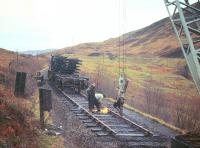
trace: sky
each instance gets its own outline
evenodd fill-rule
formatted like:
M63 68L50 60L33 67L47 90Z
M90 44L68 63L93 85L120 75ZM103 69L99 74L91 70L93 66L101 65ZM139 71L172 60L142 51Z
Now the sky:
M127 32L136 30L144 27L163 18L168 16L163 0L0 0L0 47L15 51L32 50L38 50L56 48L56 49L74 45L86 42L96 42L106 40L110 38L115 37Z

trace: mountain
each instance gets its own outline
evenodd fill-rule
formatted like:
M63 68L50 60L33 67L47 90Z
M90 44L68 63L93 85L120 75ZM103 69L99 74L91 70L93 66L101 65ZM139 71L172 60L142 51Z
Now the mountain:
M107 54L118 54L118 51L119 47L123 48L123 45L128 55L152 56L171 57L178 57L182 56L182 54L177 40L170 21L169 18L165 18L161 20L152 24L151 25L141 29L135 31L129 32L119 37L109 39L102 42L84 43L75 46L63 48L58 50L53 51L54 54L74 53L78 54L91 55L96 55L101 54L104 52Z
M39 55L48 53L53 51L57 49L53 49L52 47L52 49L38 50L30 50L22 51L19 53L30 55L34 55L32 56L36 55Z

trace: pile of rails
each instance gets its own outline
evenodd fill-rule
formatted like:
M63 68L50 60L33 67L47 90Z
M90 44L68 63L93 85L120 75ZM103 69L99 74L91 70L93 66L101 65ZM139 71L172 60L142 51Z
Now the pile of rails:
M81 64L81 60L73 58L70 58L62 56L52 56L51 61L51 70L54 72L61 74L65 74L65 75L67 74L72 75L70 74L75 74L79 73L80 68L79 70L79 68Z
M69 88L67 89L72 88L73 91L77 93L80 93L80 91L87 88L89 84L89 78L84 76L79 75L79 71L80 71L79 67L81 66L81 60L74 58L70 58L62 56L52 56L51 59L51 61L48 72L48 77L49 81L51 81L60 88L62 89Z

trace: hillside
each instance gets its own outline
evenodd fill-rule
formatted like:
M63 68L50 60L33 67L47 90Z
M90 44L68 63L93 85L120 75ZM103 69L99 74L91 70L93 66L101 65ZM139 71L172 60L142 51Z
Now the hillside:
M17 53L4 49L0 49L0 56L1 54L0 63L0 130L0 147L28 147L33 148L41 146L41 135L36 127L39 123L39 121L36 117L34 111L36 104L35 102L37 98L35 94L37 91L36 83L33 76L35 72L42 68L46 62L45 57L36 57L24 55L17 55ZM23 71L27 73L25 96L19 97L15 97L13 94L15 79L15 75L17 71Z
M0 52L1 56L0 61L1 65L0 63L0 70L1 74L2 72L6 72L7 66L8 68L9 63L14 57L15 56L14 52L10 51L0 48Z
M177 40L170 22L169 18L165 18L144 28L124 34L124 37L120 35L120 43L119 41L119 37L109 39L103 42L90 43L86 43L80 44L76 46L63 48L64 49L57 50L53 53L60 53L58 54L69 53L83 54L86 55L101 54L104 52L108 54L117 54L119 46L123 47L123 37L124 39L124 45L128 55L151 56L157 56L174 57L178 57L182 56Z

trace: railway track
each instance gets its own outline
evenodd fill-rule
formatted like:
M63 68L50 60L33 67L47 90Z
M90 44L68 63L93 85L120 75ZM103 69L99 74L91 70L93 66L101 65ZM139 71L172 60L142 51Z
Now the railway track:
M60 97L59 103L60 102L66 107L72 111L84 125L84 126L90 130L98 136L108 140L109 141L111 137L115 138L121 142L125 142L128 146L129 147L139 148L143 147L148 148L148 147L155 148L168 148L169 146L169 139L164 136L159 135L155 135L150 131L133 122L126 118L119 115L110 109L109 108L107 113L93 113L89 112L88 107L88 102L86 98L87 97L82 94L82 95L75 94L71 94L69 90L68 89L69 93L61 90L52 83L48 81L48 87L51 87L54 91L56 95Z
M101 113L95 112L93 113L89 112L88 107L88 102L84 96L75 94L68 94L63 91L60 90L65 97L73 104L71 107L71 111L74 112L83 123L99 136L103 136L112 135L116 137L138 137L153 136L153 133L152 133L148 130L142 127L126 118L121 116L109 109L107 109L107 113Z
M166 138L162 136L157 136L147 129L131 121L125 117L118 114L108 108L108 112L106 113L101 113L95 112L93 113L89 112L88 107L88 101L87 101L85 96L76 94L70 94L65 92L61 90L59 90L64 96L66 100L62 100L62 104L63 103L68 107L69 107L72 112L81 120L83 124L98 136L104 137L107 136L112 136L116 138L121 141L125 141L131 143L129 144L134 146L133 147L136 145L148 146L153 147L166 147Z

